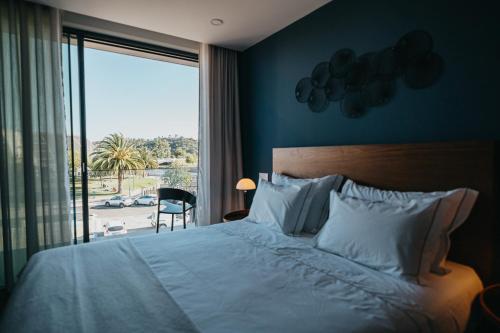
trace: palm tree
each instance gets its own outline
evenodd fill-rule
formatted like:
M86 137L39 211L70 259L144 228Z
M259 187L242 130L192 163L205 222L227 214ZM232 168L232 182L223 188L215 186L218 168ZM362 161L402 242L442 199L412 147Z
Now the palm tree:
M124 170L144 169L144 165L140 155L132 142L127 139L120 133L115 133L106 137L101 141L98 144L94 152L91 153L92 165L95 170L105 170L110 171L117 175L118 179L118 193L121 193L122 189L122 183L124 176Z
M155 169L159 167L159 164L157 159L149 150L145 148L142 148L138 150L138 152L142 161L142 163L144 167L144 169ZM142 175L145 176L145 170Z
M143 163L145 169L155 169L159 166L157 158L153 156L153 155L148 149L144 148L139 148L138 152Z

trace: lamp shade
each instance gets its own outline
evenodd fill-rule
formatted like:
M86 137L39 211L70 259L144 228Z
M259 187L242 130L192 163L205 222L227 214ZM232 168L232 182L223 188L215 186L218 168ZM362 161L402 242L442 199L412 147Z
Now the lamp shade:
M253 190L256 189L256 186L253 180L249 178L241 178L236 185L236 189L239 190L245 191L249 190Z

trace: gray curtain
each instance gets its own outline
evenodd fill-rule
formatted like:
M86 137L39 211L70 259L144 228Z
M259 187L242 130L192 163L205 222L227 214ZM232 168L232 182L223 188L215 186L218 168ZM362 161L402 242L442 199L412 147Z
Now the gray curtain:
M223 215L233 210L243 208L243 194L235 190L236 183L242 176L242 162L239 105L238 86L238 71L237 52L219 47L203 44L200 50L200 123L199 146L199 176L197 208L197 225L206 225L221 222Z
M71 243L66 148L65 121L63 108L60 43L61 33L60 16L57 10L44 6L22 1L0 0L0 190L1 230L0 245L2 265L1 264L0 284L10 289L15 282L17 275L24 266L29 257L40 250Z

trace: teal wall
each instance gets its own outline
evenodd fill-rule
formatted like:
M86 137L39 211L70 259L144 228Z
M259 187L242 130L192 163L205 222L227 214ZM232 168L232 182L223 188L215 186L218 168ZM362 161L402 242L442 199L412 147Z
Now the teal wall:
M272 147L381 143L398 143L474 139L500 139L500 36L499 1L425 0L414 1L364 0L335 0L245 51L240 55L240 88L244 175L256 179L259 171L272 171ZM371 109L367 115L358 119L348 119L341 115L338 102L332 105L324 113L316 114L309 111L306 105L297 102L293 93L298 80L309 75L316 63L328 60L336 50L347 47L359 54L378 50L393 45L403 34L416 29L428 30L433 37L436 52L446 61L443 75L432 87L421 90L411 90L398 81L396 96L387 106Z

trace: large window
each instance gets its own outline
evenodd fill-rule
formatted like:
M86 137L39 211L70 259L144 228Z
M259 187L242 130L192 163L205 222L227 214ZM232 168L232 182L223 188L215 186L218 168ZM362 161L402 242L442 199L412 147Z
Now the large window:
M68 138L68 153L75 242L102 239L133 232L152 232L156 217L157 206L156 192L159 187L174 187L197 193L198 138L198 69L197 56L193 54L115 38L78 31L66 30L63 39L63 59ZM181 224L176 219L174 224Z

